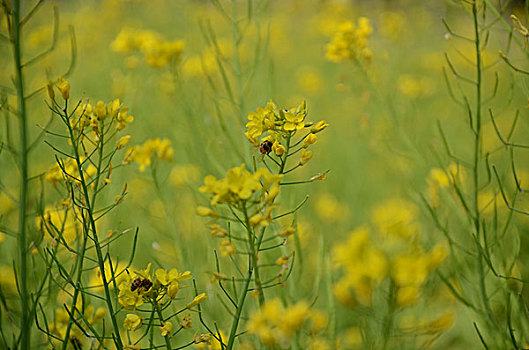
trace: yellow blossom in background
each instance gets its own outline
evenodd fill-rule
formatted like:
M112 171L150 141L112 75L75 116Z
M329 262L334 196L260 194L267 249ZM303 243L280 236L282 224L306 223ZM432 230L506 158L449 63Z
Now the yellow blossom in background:
M373 223L380 232L389 236L402 239L407 239L415 235L418 231L418 226L416 222L418 215L418 209L414 203L399 198L395 198L378 205L372 210L371 217Z
M323 86L324 80L321 74L315 67L309 66L305 66L300 68L297 72L297 81L300 88L306 92L311 95L315 95L321 92Z
M184 76L189 77L206 77L213 74L213 73L217 72L217 64L216 59L214 54L210 52L204 52L203 54L195 55L191 55L188 57L186 57L182 65L182 72Z
M321 219L327 222L333 223L334 222L341 222L347 220L349 213L349 209L346 204L338 201L332 194L328 193L324 193L316 198L314 206L314 210L317 216Z
M0 216L6 215L8 212L15 208L15 204L13 200L7 195L3 192L0 192Z
M446 249L442 246L437 246L427 253L423 252L421 248L416 246L412 251L398 255L392 260L392 269L391 274L397 287L397 295L396 299L397 305L404 307L414 305L418 300L422 292L422 288L426 282L431 272L438 267L447 255Z
M248 332L257 336L263 345L267 347L276 347L287 348L294 338L296 333L306 329L310 323L317 323L321 322L322 313L311 310L306 302L300 301L292 305L285 307L281 304L280 300L276 298L268 301L262 308L252 314L248 323ZM312 330L317 333L322 330L322 326L317 329Z
M17 288L15 275L12 266L0 265L0 285L2 289L3 293L9 296L15 296L17 293Z
M214 224L210 226L210 235L213 237L222 238L228 235L228 231L220 226L216 224Z
M196 165L190 164L180 164L174 166L169 176L169 183L175 187L179 187L184 186L190 183L198 180L200 175L200 169Z
M167 161L172 162L174 150L172 149L170 141L167 139L156 138L147 140L143 145L138 145L133 147L128 150L124 161L127 165L131 161L138 163L140 171L143 172L147 167L152 165L156 161Z
M405 13L396 12L392 11L387 11L380 14L380 30L381 34L397 42L402 40L407 37L408 31L407 33L408 28L406 23L407 21Z
M111 49L124 55L132 55L138 53L142 55L146 64L155 68L161 68L179 59L185 47L184 41L180 40L174 40L170 41L166 40L159 34L153 31L128 28L122 29L111 45Z
M234 244L229 241L224 241L221 243L220 252L221 257L225 257L236 254L236 248Z
M434 83L429 79L425 77L416 77L408 75L404 75L399 78L397 83L399 91L406 96L414 99L418 98L427 97L433 93L434 89Z
M370 305L374 290L383 280L386 276L388 268L388 262L384 253L371 242L368 229L361 227L351 232L348 240L343 244L335 247L333 253L335 267L340 268L344 271L343 277L337 282L337 287L343 300L346 304L350 304L349 298L352 300L356 300L364 305ZM349 293L352 297L347 297Z
M218 215L210 208L202 206L198 206L196 210L197 214L201 216L210 216L214 217Z
M62 243L63 240L69 245L73 243L77 238L81 231L81 222L78 221L72 208L65 208L57 206L47 206L44 210L42 217L37 217L36 222L37 227L45 234L44 238L48 241L52 241L58 243Z
M371 51L367 46L367 40L371 33L372 29L370 22L366 17L360 17L356 26L352 21L345 21L340 24L337 31L332 38L331 42L326 47L326 58L331 61L336 62L340 62L348 60L352 60L363 59L367 60L371 59Z

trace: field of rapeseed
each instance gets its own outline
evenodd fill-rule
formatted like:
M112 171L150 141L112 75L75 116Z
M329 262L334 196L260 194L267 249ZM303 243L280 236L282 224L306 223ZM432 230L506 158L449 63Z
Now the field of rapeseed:
M509 0L150 0L0 0L0 349L529 349L529 197L529 2Z

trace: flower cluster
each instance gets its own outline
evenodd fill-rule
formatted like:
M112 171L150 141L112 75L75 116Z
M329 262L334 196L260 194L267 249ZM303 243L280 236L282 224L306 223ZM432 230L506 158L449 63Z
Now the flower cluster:
M327 317L322 313L315 310L311 310L309 306L306 302L302 301L290 306L286 307L282 305L280 300L276 298L269 301L259 310L252 315L247 326L248 332L257 336L264 346L272 348L279 347L284 348L288 348L293 338L299 332L304 331L309 333L311 338L309 343L320 343L324 340L316 336L326 328L327 324ZM330 348L328 345L319 348Z
M307 111L306 103L304 100L299 106L288 109L280 109L271 101L263 108L259 108L255 111L250 112L248 116L249 121L246 125L247 130L245 135L249 142L255 146L260 148L260 152L267 155L272 152L278 157L288 156L291 146L291 140L297 132L305 129L309 130L295 146L301 145L301 147L294 152L300 151L299 165L305 165L312 157L312 152L306 149L311 145L317 142L317 138L316 134L326 128L328 125L325 121L321 121L315 124L306 121Z
M349 306L354 306L357 302L365 305L369 305L371 301L374 288L382 282L387 274L388 266L388 262L385 254L372 243L369 236L369 230L366 228L359 228L351 232L347 242L336 247L333 253L336 266L343 269L343 275L339 281L335 285L335 293L338 299L343 303Z
M146 302L155 301L161 304L167 297L171 300L175 299L181 287L180 282L193 278L189 271L181 273L174 268L169 271L162 269L157 269L152 275L151 270L151 264L149 263L146 269L129 274L120 282L118 300L121 305L128 309L134 309L142 305Z
M121 31L111 45L111 48L115 51L125 55L129 55L127 60L130 67L137 66L138 59L134 54L139 52L143 57L147 65L157 68L161 68L178 59L181 55L184 49L185 45L184 41L178 40L167 41L159 34L153 31L126 28Z
M78 177L79 179L79 169L75 159L67 158L53 165L46 171L45 175L45 179L54 186L57 186L58 183L64 181L79 184ZM94 176L97 172L97 168L92 164L87 164L84 170L84 174L90 177ZM80 157L81 163L84 163L85 159L86 158Z
M119 98L107 104L102 101L98 101L94 107L89 103L84 104L76 109L77 116L70 118L71 127L77 130L82 131L89 127L93 130L94 134L98 137L100 135L106 119L109 119L116 122L116 128L118 131L124 129L127 125L129 123L133 122L134 118L133 116L129 114L129 108L120 103Z
M256 192L260 192L259 198L255 198L259 201L262 200L266 204L272 202L279 193L279 183L282 179L282 175L271 174L269 170L265 168L261 168L253 173L245 169L245 163L240 166L228 170L226 177L222 179L217 179L212 175L205 176L204 185L199 188L201 192L213 195L210 202L211 205L222 204L238 205L242 201L249 200Z
M361 304L367 306L371 305L374 292L389 277L396 288L395 299L396 306L407 307L417 303L430 275L443 261L447 255L446 248L441 245L436 245L428 251L424 250L418 242L419 229L416 221L417 209L412 203L399 199L392 199L374 208L372 215L372 222L376 230L372 234L366 226L352 231L346 244L338 245L334 250L335 266L343 270L343 274L336 284L334 291L338 299L343 303L351 307ZM372 238L382 238L383 243L376 246L372 243Z
M124 159L123 164L128 164L132 161L138 163L141 172L145 171L146 167L151 166L154 160L160 160L172 161L174 151L169 140L165 139L156 138L154 139L148 139L143 145L139 145L129 148Z
M338 62L361 59L370 60L372 56L372 52L367 46L367 40L372 32L372 28L369 19L362 17L360 17L357 25L350 21L346 21L340 24L338 30L334 35L330 43L326 47L326 58L331 61Z
M283 176L272 174L267 168L261 168L252 173L245 169L245 163L240 166L228 170L226 177L222 179L217 179L212 175L205 176L204 185L199 188L202 193L213 195L209 203L213 206L220 204L226 204L244 212L247 216L247 223L250 228L263 228L269 225L272 220L272 212L276 206L273 202L280 192L280 182ZM236 246L229 240L222 240L220 248L220 255L224 257L236 254ZM210 225L210 233L212 237L223 238L229 236L229 231L217 224ZM215 217L219 215L211 209L206 207L198 207L197 211L199 215Z

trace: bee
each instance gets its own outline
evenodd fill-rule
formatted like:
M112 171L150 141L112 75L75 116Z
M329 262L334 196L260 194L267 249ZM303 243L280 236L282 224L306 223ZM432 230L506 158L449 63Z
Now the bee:
M273 143L269 140L265 140L267 141L262 142L259 148L259 149L262 155L267 154L271 152Z
M132 282L131 287L131 291L134 291L142 286L143 281L142 281L141 277L138 277Z
M146 278L142 280L140 287L144 289L146 291L148 290L152 287L153 283L148 279Z

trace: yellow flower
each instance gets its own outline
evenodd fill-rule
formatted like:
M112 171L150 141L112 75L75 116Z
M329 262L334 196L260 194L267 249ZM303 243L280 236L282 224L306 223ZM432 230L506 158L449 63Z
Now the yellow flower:
M207 299L207 295L204 293L200 293L202 294L197 295L190 303L186 305L187 308L191 308L201 303L206 299Z
M95 108L94 106L94 113L96 117L100 120L102 120L106 118L107 114L107 108L104 102L103 101L98 101L96 104Z
M311 129L311 133L315 134L322 131L323 130L330 125L326 123L326 122L322 120L315 124Z
M236 247L229 241L224 241L221 243L220 252L221 257L225 257L236 254Z
M191 273L188 271L183 272L185 273L180 273L175 267L168 272L167 270L163 269L158 269L155 271L156 279L163 285L167 285L173 282L178 282L191 279L192 277Z
M315 211L318 217L324 221L333 223L347 220L349 213L349 209L346 204L339 201L330 193L324 193L318 197L314 206Z
M310 133L303 141L302 146L302 148L307 148L311 145L317 142L317 137L314 133Z
M407 239L415 235L418 231L417 223L415 222L418 216L418 209L414 203L398 198L391 199L375 207L372 211L371 217L373 222L380 232L396 238Z
M251 315L247 328L248 332L257 336L264 346L274 348L272 347L288 348L291 341L297 332L302 331L309 322L313 324L318 324L316 328L311 328L314 331L322 329L326 323L326 317L318 312L311 311L308 305L304 300L284 308L279 299L276 298L268 301L261 309Z
M285 122L282 128L286 131L290 131L299 130L303 128L305 126L304 121L305 115L302 113L296 113L291 111L287 111L284 115L286 121Z
M278 235L281 237L287 237L295 233L296 229L291 226L286 226L288 227L285 227L280 230L279 229Z
M153 160L166 161L172 161L172 157L174 152L168 139L154 138L156 139L148 139L143 145L139 146L135 146L129 150L127 157L126 155L127 162L129 159L138 163L140 168L141 172L145 171L146 167L152 165Z
M189 314L186 314L179 323L180 326L185 329L190 329L192 326L192 322L191 318Z
M142 316L137 314L127 314L125 319L124 322L124 328L130 331L133 331L138 329L142 327L143 323L144 320Z
M191 182L197 181L200 175L200 170L196 165L190 164L180 164L182 165L177 165L173 167L169 176L169 180L170 184L176 187L184 186Z
M131 137L130 135L126 135L126 136L121 137L118 142L116 146L116 147L118 150L121 149L129 143Z
M339 26L338 30L334 35L330 43L326 47L326 58L331 61L336 62L341 62L347 60L352 60L362 58L369 59L371 55L370 51L367 47L367 39L373 30L368 19L363 17L358 20L358 25L356 26L350 21L342 22Z
M116 117L116 121L118 122L116 128L117 130L121 130L125 128L127 124L133 122L134 118L133 116L128 114L129 110L127 107L123 107L118 113Z
M120 284L118 288L119 288L118 301L121 305L127 309L134 309L144 304L143 296L146 292L141 289L143 288L138 288L132 292L131 287L135 280L128 274Z
M64 79L62 77L58 79L58 83L57 87L61 94L64 100L68 100L69 99L70 91L70 86L69 82Z
M218 216L212 209L204 206L198 206L196 210L196 213L201 216Z
M210 235L213 237L221 238L226 236L228 233L228 231L220 226L221 225L214 224L210 226Z
M335 291L346 304L353 305L353 300L356 300L365 305L370 305L372 297L373 289L383 281L387 274L388 265L387 260L383 252L375 247L371 242L369 236L369 232L366 228L362 227L351 232L348 240L344 243L335 247L333 253L335 266L343 269L344 275L337 283ZM353 295L349 295L349 290L355 291Z
M276 140L272 145L272 149L276 155L276 156L280 157L286 152L286 148L282 145Z
M300 153L300 160L299 164L301 165L305 165L312 157L313 156L312 151L304 149L302 149Z
M211 205L214 205L218 203L235 203L241 200L249 199L254 193L262 188L260 181L260 177L263 171L259 170L253 174L243 168L246 166L243 163L241 166L230 169L227 173L226 178L218 180L212 175L205 176L204 185L199 188L201 192L214 195L211 200Z
M79 222L76 218L73 209L56 206L47 206L44 210L42 217L37 217L37 225L42 231L46 233L44 237L47 241L53 240L55 244L64 242L68 245L72 244L76 239L81 230L81 226Z
M170 336L173 329L173 325L172 322L168 321L164 322L163 320L162 323L162 327L158 327L160 328L161 334L163 337Z

